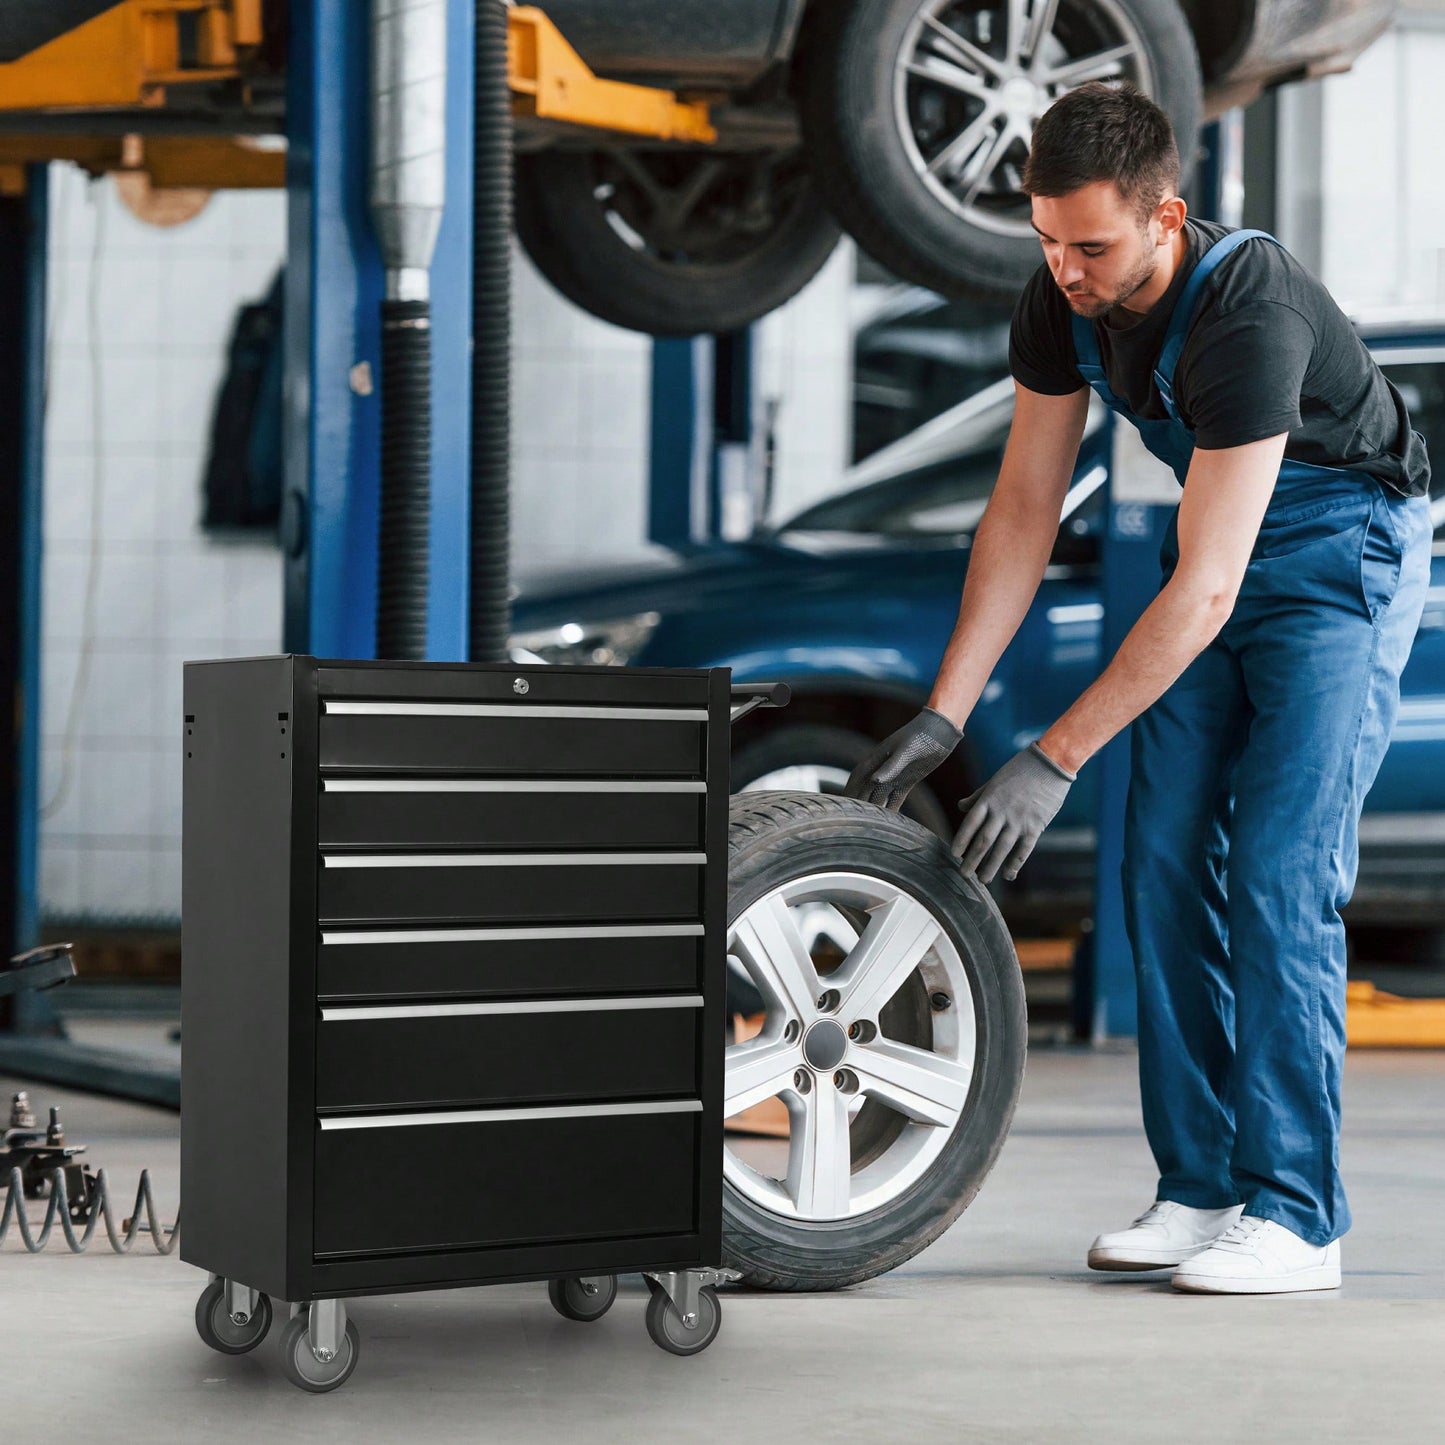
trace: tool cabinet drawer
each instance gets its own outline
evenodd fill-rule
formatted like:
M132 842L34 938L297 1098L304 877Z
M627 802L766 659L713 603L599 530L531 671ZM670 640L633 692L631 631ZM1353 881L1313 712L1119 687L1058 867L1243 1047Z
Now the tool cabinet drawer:
M423 703L326 700L319 722L319 757L322 770L382 770L420 773L477 772L516 776L584 776L598 775L703 777L706 710L473 703Z
M673 993L701 989L703 928L702 923L452 929L323 930L318 951L318 993L323 1000L467 995L471 997Z
M386 847L390 846L525 847L701 848L704 840L705 783L685 780L502 780L422 778L325 778L318 804L319 840L322 846Z
M318 891L322 923L419 919L448 920L694 920L701 917L704 853L614 853L598 851L593 853L437 854L322 854Z
M596 1100L695 1095L697 1091L697 1034L702 995L661 996L625 1000L593 999L323 1007L318 1031L316 1100L318 1110Z
M314 1251L319 1256L447 1249L536 1242L685 1234L696 1228L700 1104L696 1100L624 1105L429 1113L320 1121L315 1150Z

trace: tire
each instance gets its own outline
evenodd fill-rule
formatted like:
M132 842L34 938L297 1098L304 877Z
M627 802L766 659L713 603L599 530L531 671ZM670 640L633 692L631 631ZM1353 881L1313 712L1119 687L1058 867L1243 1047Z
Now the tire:
M817 193L801 152L732 154L688 149L619 148L587 151L556 149L517 157L515 211L517 234L532 261L558 291L591 314L619 326L657 336L684 336L740 330L790 299L820 270L835 248L841 233ZM658 206L676 196L707 165L718 174L680 224L665 230Z
M556 1311L565 1318L578 1322L589 1323L600 1319L612 1307L617 1295L617 1281L614 1275L596 1277L573 1277L553 1279L548 1282L548 1297ZM593 1284L594 1292L588 1294L587 1283Z
M823 1291L857 1283L897 1267L939 1237L973 1200L1002 1148L1018 1097L1026 1051L1026 1018L1021 974L1009 935L987 891L957 867L943 841L912 821L855 800L791 792L735 796L731 806L728 952L740 959L768 1004L763 1034L727 1049L727 1115L776 1095L784 1098L799 1144L787 1143L788 1165L750 1165L742 1156L748 1145L731 1134L724 1147L724 1262L755 1288ZM780 918L800 929L818 976L791 985L793 999L819 988L816 1006L789 1003L788 969L772 968L767 942L782 941L778 956L796 960ZM914 1093L904 1096L913 1118L886 1102L906 1066ZM848 958L878 960L890 982L849 965ZM880 930L867 952L853 952L864 929ZM825 1145L844 1130L847 1155ZM877 982L871 1002L860 980Z
M253 1351L265 1338L271 1326L273 1316L271 1301L264 1293L258 1294L255 1312L245 1326L236 1325L227 1311L224 1279L210 1281L197 1300L195 1311L195 1321L198 1334L205 1344L219 1353L237 1355Z
M804 136L820 187L838 220L874 258L902 278L956 298L1012 301L1043 260L1030 224L1028 199L1018 189L1027 140L1021 135L995 156L979 148L985 185L970 200L967 172L948 181L924 176L929 164L972 125L983 103L931 78L904 73L905 56L929 66L939 62L927 49L939 34L923 24L926 16L953 22L976 49L1008 66L1007 0L833 0L812 6L799 52L798 79ZM1202 83L1198 52L1177 0L1061 0L1053 26L1035 53L1055 64L1108 51L1118 42L1135 46L1121 72L1157 101L1173 122L1187 181L1202 114ZM1033 104L1014 114L1027 132L1044 108L1078 81L1037 84ZM1002 89L1002 77L964 56L981 78L967 81L992 95ZM977 132L984 139L1003 134L991 128Z

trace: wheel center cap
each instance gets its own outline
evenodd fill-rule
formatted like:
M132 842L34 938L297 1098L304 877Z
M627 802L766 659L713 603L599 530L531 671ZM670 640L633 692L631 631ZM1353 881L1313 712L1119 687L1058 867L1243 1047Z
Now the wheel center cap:
M825 1071L834 1069L843 1059L847 1053L848 1041L846 1031L835 1020L825 1019L814 1023L805 1036L803 1050L805 1060L814 1070Z
M1015 76L1001 86L1000 97L1003 106L1013 118L1031 120L1040 115L1044 107L1044 97L1038 85L1026 76Z

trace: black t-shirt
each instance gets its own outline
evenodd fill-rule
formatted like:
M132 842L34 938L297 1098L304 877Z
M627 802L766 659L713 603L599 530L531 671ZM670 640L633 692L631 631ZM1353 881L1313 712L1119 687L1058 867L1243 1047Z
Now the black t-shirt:
M1279 245L1254 237L1225 259L1204 284L1175 374L1175 400L1182 419L1195 433L1196 446L1209 450L1238 446L1288 432L1285 456L1291 460L1367 472L1406 496L1427 493L1431 469L1423 439L1411 429L1406 405L1323 285ZM1163 297L1141 318L1119 306L1093 324L1106 376L1115 395L1142 419L1168 417L1152 377L1176 301L1202 255L1233 228L1194 219L1186 220L1187 255ZM1085 384L1077 368L1069 305L1044 264L1028 282L1014 311L1010 342L1010 371L1023 386L1043 394L1069 395Z

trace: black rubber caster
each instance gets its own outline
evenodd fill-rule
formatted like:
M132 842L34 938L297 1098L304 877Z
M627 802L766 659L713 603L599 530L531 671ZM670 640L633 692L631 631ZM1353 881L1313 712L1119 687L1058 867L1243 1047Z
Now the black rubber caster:
M696 1354L707 1348L717 1336L721 1322L721 1305L713 1286L705 1286L699 1291L696 1322L690 1326L685 1323L682 1316L663 1288L658 1286L653 1288L646 1312L646 1327L651 1338L661 1348L671 1353L684 1356Z
M239 1355L255 1349L267 1335L272 1322L272 1307L269 1297L263 1293L258 1294L255 1311L245 1324L237 1324L231 1317L226 1307L225 1280L217 1279L208 1284L197 1301L195 1312L196 1327L202 1341L212 1349L224 1354Z
M581 1322L591 1322L601 1318L612 1307L617 1295L617 1281L614 1275L552 1279L548 1285L548 1296L553 1306L562 1317Z
M304 1310L289 1319L280 1336L281 1363L287 1378L298 1387L313 1393L323 1393L335 1389L345 1382L354 1370L359 1354L359 1336L354 1321L348 1319L339 1352L333 1360L323 1362L316 1357L307 1339L308 1315Z

